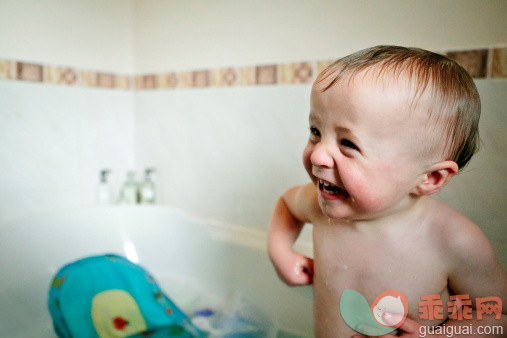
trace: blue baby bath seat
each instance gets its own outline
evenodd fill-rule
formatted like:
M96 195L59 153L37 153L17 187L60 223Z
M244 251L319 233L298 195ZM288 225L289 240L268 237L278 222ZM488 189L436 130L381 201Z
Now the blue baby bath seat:
M57 272L50 287L48 305L53 320L53 324L56 334L60 337L111 338L132 336L139 337L152 337L163 331L165 337L175 336L180 337L201 337L206 336L193 325L190 320L162 291L151 275L143 268L120 256L111 254L91 256L66 265Z

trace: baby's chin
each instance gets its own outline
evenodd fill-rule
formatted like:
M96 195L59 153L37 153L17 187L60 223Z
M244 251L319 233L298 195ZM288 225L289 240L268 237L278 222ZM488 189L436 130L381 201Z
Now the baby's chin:
M330 219L351 220L354 218L354 212L352 208L344 202L341 202L341 205L336 205L337 203L333 201L333 202L326 201L326 200L319 196L319 200L318 198L320 208L324 215Z
M323 199L319 196L319 206L322 212L327 218L331 220L336 219L347 222L358 221L366 221L374 219L379 217L377 213L373 212L368 212L364 210L360 210L356 207L350 204L350 201L343 203L340 205L334 205Z

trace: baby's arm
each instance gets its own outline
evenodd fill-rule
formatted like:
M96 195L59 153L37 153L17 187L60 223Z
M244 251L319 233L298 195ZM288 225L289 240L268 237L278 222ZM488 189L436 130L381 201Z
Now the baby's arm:
M305 186L296 186L286 191L278 200L272 217L268 234L268 250L269 256L280 278L290 286L294 286L311 284L313 279L313 260L293 250L293 245L300 233L305 223L309 221L309 210L307 206L311 203L313 185L307 185Z
M451 259L453 266L449 276L449 286L456 295L469 295L473 305L473 319L460 321L450 319L444 326L455 326L472 325L475 329L479 326L503 326L503 334L507 334L507 275L500 264L496 257L492 247L484 234L471 222L467 220L469 222L460 233L455 233L452 239L449 240L451 252ZM490 297L491 296L499 297L503 303L502 315L500 320L495 319L493 315L484 314L481 321L477 319L476 298ZM477 337L482 336L475 330ZM473 335L467 335L467 337L476 337ZM488 335L488 337L494 337L494 335Z

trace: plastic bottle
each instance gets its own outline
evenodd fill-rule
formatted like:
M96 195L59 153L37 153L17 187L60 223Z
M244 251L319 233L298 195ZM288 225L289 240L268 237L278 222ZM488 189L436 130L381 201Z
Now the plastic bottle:
M143 204L154 204L156 199L155 191L155 187L153 182L150 176L153 171L154 173L155 169L151 168L147 168L146 170L145 168L145 177L144 181L141 186L140 191L140 202Z
M102 169L100 172L100 180L98 185L97 188L96 194L97 204L103 206L112 204L113 200L112 199L112 190L107 178L111 171L110 169Z
M125 204L135 204L139 202L139 196L138 185L136 181L136 175L134 171L127 171L127 178L123 185L121 189L120 198L120 203Z

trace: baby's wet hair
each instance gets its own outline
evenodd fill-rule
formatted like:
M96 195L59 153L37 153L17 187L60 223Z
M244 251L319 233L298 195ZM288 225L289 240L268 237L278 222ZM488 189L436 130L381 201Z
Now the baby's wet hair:
M403 78L407 79L408 83L415 84L413 102L417 103L418 98L427 93L431 95L432 101L429 108L428 120L442 127L444 132L444 145L443 150L439 147L445 160L450 160L456 162L460 170L466 166L479 147L480 141L478 127L481 109L480 98L476 87L471 77L464 68L445 56L422 49L396 46L377 46L356 52L336 61L319 74L316 83L326 80L327 85L321 91L326 91L341 79L346 77L350 81L360 73L372 72L378 80L386 76L396 79Z

